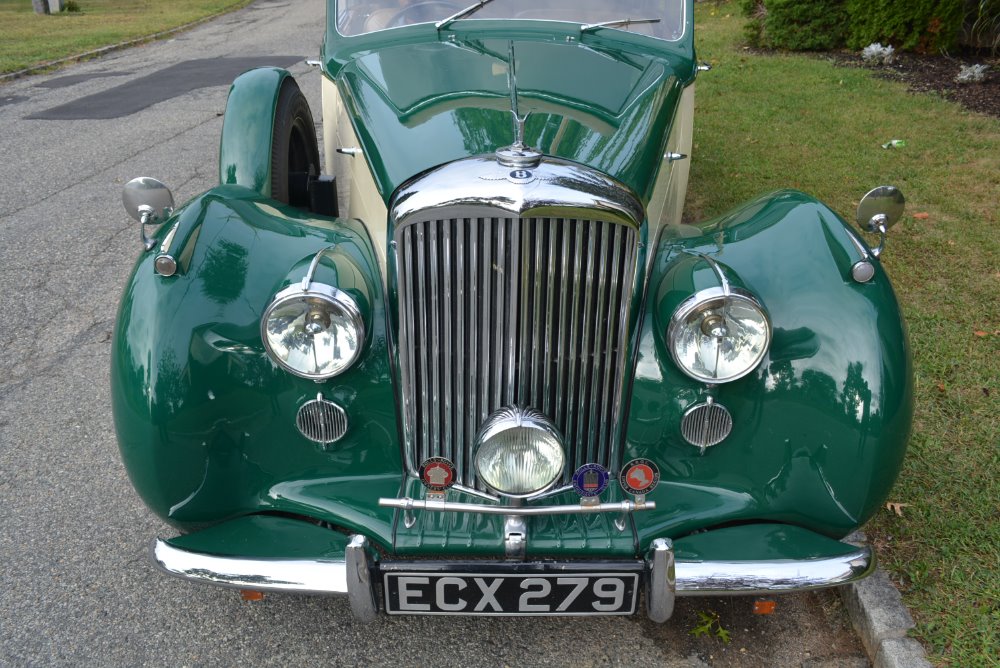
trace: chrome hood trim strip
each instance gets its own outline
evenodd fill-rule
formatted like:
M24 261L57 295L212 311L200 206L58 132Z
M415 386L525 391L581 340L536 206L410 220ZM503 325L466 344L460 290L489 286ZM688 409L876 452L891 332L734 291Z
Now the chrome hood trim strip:
M390 222L394 227L389 236L393 238L396 228L420 220L433 210L435 218L468 217L471 209L482 210L482 215L506 215L516 217L578 217L591 220L596 219L627 225L637 229L645 219L645 210L639 199L621 183L588 167L551 157L544 157L537 167L528 169L506 167L498 163L494 155L487 155L452 162L417 177L400 186L390 203Z

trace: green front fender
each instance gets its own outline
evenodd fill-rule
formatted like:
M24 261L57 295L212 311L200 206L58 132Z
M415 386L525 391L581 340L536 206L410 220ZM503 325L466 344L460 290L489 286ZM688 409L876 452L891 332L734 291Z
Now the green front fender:
M784 190L755 200L720 218L702 224L695 239L688 230L660 243L637 347L637 362L627 432L626 457L648 457L659 464L662 483L647 497L657 503L657 511L634 515L641 547L660 536L678 537L696 531L737 523L766 521L799 525L832 537L841 537L866 521L883 503L899 471L911 426L913 385L911 363L904 324L889 280L876 260L874 280L861 284L851 279L851 265L862 258L848 225L827 207L802 193ZM706 263L701 273L689 273L693 253L706 253L733 272L743 286L758 297L770 315L774 334L768 355L750 375L712 388L681 373L670 358L666 334L679 286L688 285L690 292L709 286L716 276ZM710 396L730 410L735 425L724 442L702 451L683 440L679 425L685 410Z
M364 533L385 545L391 545L392 510L378 508L377 498L399 494L402 467L386 342L382 285L370 240L360 222L314 217L237 186L220 186L189 202L161 227L160 236L175 225L193 230L177 275L166 277L154 273L152 252L141 256L121 300L112 353L112 405L122 458L133 484L147 505L166 521L187 530L249 513L282 512L322 520ZM346 373L321 383L297 378L278 368L263 349L259 319L277 291L318 251L335 246L329 266L321 266L316 276L351 294L363 308L369 333L359 360ZM349 425L345 438L325 448L305 438L295 427L298 407L320 394L345 408Z
M251 70L239 76L232 84L227 102L220 144L219 183L223 185L239 185L249 188L264 197L271 197L271 146L275 113L279 92L285 79L291 76L287 70L271 67L264 67Z

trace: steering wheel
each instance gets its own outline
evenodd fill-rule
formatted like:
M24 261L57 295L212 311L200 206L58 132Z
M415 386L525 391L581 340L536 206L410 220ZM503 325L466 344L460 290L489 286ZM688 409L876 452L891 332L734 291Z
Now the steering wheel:
M464 6L445 0L423 0L403 7L387 20L385 27L396 27L413 23L436 21L465 8ZM449 10L447 14L442 14L441 9Z

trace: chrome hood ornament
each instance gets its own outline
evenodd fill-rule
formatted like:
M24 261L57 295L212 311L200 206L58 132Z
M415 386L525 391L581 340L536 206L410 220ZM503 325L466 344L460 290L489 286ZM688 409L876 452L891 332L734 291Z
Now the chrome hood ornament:
M524 145L524 126L530 112L523 115L519 115L518 104L515 58L513 41L508 42L508 63L507 67L508 81L511 103L511 112L513 119L513 130L514 140L512 145L498 149L496 153L497 161L504 166L523 170L538 166L542 157L541 153Z

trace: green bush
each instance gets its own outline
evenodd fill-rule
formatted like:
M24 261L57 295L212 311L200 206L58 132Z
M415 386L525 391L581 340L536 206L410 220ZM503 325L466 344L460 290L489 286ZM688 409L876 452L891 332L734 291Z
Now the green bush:
M994 56L1000 54L1000 0L966 0L964 29L962 37L962 43L975 48L983 48L990 49Z
M849 17L850 33L847 42L850 47L859 49L873 42L890 43L899 49L926 52L935 52L955 47L961 30L965 13L964 0L847 0L846 6Z
M749 44L759 47L801 51L810 50L827 50L841 47L846 41L846 0L813 0L806 2L799 0L740 0L742 11L749 19L745 33Z

